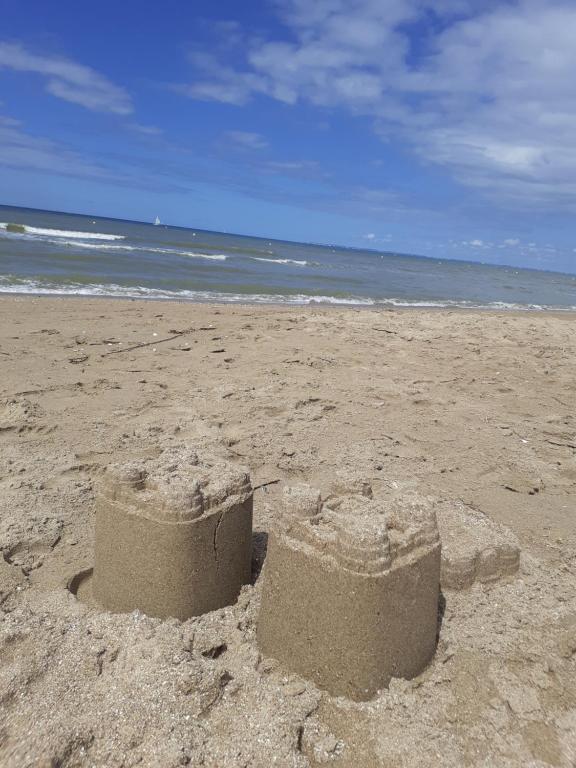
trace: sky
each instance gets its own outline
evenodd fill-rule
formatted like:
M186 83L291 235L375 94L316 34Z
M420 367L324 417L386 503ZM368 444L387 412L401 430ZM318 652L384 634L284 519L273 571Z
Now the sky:
M169 224L268 237L576 272L576 2L570 0L273 0L165 1L0 0L0 203L140 220L159 218Z

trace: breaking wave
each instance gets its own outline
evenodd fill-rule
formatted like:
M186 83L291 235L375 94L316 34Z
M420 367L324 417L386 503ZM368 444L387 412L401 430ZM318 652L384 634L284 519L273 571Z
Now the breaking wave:
M275 259L259 257L249 257L254 260L262 262L266 262L278 264L294 264L300 266L305 266L309 263L305 260L297 260L285 258L283 259Z
M48 283L37 280L17 280L10 281L10 277L0 277L0 293L44 295L60 295L151 299L182 300L202 302L285 304L303 305L316 304L371 306L376 304L375 300L364 297L317 296L302 294L293 295L271 294L247 294L212 291L169 290L150 288L143 286L122 286L115 284L93 284L87 285L71 283L66 284Z
M62 230L45 228L40 228L27 225L16 224L12 224L5 222L0 222L0 229L7 231L10 226L14 226L22 229L23 231L12 232L12 234L19 234L36 235L52 237L58 237L72 239L72 238L94 240L102 240L107 241L122 240L126 237L122 235Z
M228 257L224 254L207 254L195 252L182 251L177 249L132 246L126 245L104 245L92 243L87 243L63 240L49 240L50 243L78 248L102 251L113 251L136 252L156 253L197 258L211 260L224 261Z
M419 309L459 309L513 311L576 311L576 306L562 307L533 304L526 304L499 302L474 303L467 301L446 300L442 301L408 300L393 298L373 298L354 296L347 297L324 295L256 293L252 294L232 293L215 291L171 290L152 288L144 286L123 286L116 284L105 284L55 283L31 279L26 280L11 276L0 276L0 294L18 294L108 297L226 303L309 305L328 305L407 308Z

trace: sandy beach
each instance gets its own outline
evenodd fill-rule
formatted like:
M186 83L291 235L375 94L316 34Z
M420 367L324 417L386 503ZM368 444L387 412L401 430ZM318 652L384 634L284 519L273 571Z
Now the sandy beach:
M302 768L327 764L345 768L440 766L573 766L576 759L576 404L576 317L570 313L392 310L207 305L156 301L38 298L0 297L0 711L0 763L7 768L71 766L189 766L211 768ZM521 570L512 578L446 593L438 646L431 666L413 681L395 679L371 701L362 703L332 697L260 654L256 639L264 545L283 485L305 481L324 491L338 471L351 471L369 483L375 497L412 490L446 503L461 502L511 531L521 544ZM93 564L94 484L109 463L144 456L176 443L206 449L250 470L254 489L254 583L244 586L237 604L184 622L101 612L76 599L67 585Z

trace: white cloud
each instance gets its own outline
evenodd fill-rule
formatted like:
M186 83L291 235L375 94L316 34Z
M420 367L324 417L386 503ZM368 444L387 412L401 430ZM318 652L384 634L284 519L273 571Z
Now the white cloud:
M375 233L367 233L362 236L363 239L370 241L372 241L376 239L376 237Z
M246 72L241 73L221 64L214 53L204 53L196 52L189 55L190 61L196 70L202 73L205 79L199 79L191 84L175 86L175 90L179 91L192 98L205 101L217 101L238 106L245 104L250 98L253 93L264 89L264 79L254 73Z
M159 136L164 132L159 127L155 126L139 124L139 123L130 122L126 124L126 128L134 131L145 136Z
M149 190L155 192L186 192L190 190L190 175L181 163L173 168L172 178L166 178L164 160L160 166L151 165L149 153L144 156L119 154L90 157L60 142L35 134L24 127L19 121L0 113L0 180L2 176L2 169L9 168L42 174L46 174L51 178L58 176L71 177L130 189Z
M484 247L484 241L480 239L474 239L470 241L467 244L473 247L480 247L480 248Z
M508 238L503 241L503 244L506 246L514 247L519 245L520 244L520 240L516 238Z
M32 135L24 130L18 121L8 117L0 116L0 166L44 172L50 172L59 175L98 178L105 178L109 176L108 172L100 166L84 158L79 154L50 140Z
M325 179L328 176L323 172L319 163L313 160L298 160L276 161L272 160L266 162L262 169L270 173L288 176L307 178Z
M235 82L213 82L205 81L195 83L189 86L178 88L184 93L194 99L206 101L217 101L231 104L239 106L244 104L248 101L250 94L250 88L245 85L242 81Z
M326 0L277 0L276 5L288 32L279 39L245 39L246 61L244 69L228 67L212 56L198 56L194 61L199 77L187 90L190 96L244 105L253 95L263 94L287 104L306 102L319 106L336 107L373 117L376 129L384 138L399 137L427 161L446 166L459 181L513 206L576 206L576 98L573 83L576 67L576 6L566 0L516 0L512 2L461 0ZM409 35L417 26L419 35L416 46Z
M125 89L112 83L105 77L93 69L63 57L33 54L19 44L0 42L0 68L9 69L20 72L34 73L47 78L46 90L55 97L77 104L93 111L109 112L121 115L127 115L134 112L130 97Z
M225 131L224 136L225 140L234 145L243 149L258 150L264 149L268 146L268 142L261 134L254 132L239 131L235 130Z

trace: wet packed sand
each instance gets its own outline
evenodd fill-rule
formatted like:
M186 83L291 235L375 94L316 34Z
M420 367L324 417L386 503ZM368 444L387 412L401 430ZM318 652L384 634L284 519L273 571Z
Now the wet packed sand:
M19 297L0 298L0 706L0 762L6 766L206 766L210 768L336 766L572 766L576 757L576 318L570 314L222 306L179 303ZM515 533L523 549L519 575L506 581L446 594L436 658L424 674L412 681L395 680L370 703L357 703L331 697L260 655L254 638L261 586L258 576L279 490L284 483L308 481L321 487L340 469L357 471L370 482L375 496L414 490L445 501L457 498ZM255 490L254 583L244 588L236 605L184 622L102 613L77 600L66 585L92 564L95 481L109 462L151 455L160 448L181 443L207 449L250 469Z

